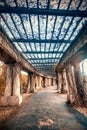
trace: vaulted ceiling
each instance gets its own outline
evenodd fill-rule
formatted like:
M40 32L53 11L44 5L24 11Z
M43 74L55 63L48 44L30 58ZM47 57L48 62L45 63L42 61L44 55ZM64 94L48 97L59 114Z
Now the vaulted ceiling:
M1 0L0 3L0 18L1 22L0 23L0 27L1 31L5 34L12 44L29 62L30 63L40 72L50 75L55 75L54 69L56 64L59 62L62 57L66 52L73 44L76 39L78 39L80 33L82 33L83 27L86 27L87 19L87 0Z

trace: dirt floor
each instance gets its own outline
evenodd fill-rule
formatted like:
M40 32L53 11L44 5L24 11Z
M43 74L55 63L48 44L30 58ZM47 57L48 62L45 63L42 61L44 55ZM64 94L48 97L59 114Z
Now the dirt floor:
M0 107L0 125L1 125L6 121L12 116L16 113L17 113L18 110L21 109L22 106L26 103L30 96L32 96L31 92L30 94L23 94L23 102L20 106L8 107Z
M87 117L87 108L83 107L78 107L80 106L74 108L76 109L76 110L83 114L83 115Z
M4 107L6 108L0 107L0 125L1 125L7 121L7 120L13 116L14 116L14 114L18 112L28 101L30 96L33 96L33 94L24 94L23 97L23 104L22 102L21 106L17 107ZM74 107L74 108L86 117L87 117L87 108L82 107L84 108L80 107ZM64 100L66 100L66 95L64 95L62 94ZM52 123L52 121L51 120L47 121ZM40 122L40 125L44 123Z

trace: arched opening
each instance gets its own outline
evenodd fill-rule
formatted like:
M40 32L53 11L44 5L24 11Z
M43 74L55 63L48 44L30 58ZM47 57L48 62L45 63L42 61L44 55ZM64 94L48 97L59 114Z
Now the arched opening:
M21 71L21 84L22 88L21 86L22 91L21 89L22 93L26 93L27 91L27 87L28 79L28 75L25 71Z
M0 96L4 96L5 86L5 81L6 75L5 77L6 73L6 64L2 61L0 61Z

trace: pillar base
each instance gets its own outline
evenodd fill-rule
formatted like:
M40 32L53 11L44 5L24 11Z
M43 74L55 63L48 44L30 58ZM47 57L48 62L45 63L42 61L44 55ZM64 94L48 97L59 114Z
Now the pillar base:
M39 86L35 88L37 89L35 90L41 90L43 88Z
M57 89L57 91L60 95L62 93L61 90L62 89Z
M76 102L76 95L72 94L68 95L67 96L67 102L71 104L75 104Z
M34 88L30 88L29 93L34 93Z
M5 96L1 97L0 102L0 106L5 106L3 107L8 106L17 106L21 104L22 102L22 95L18 95L20 96Z
M84 99L84 106L87 107L87 97L85 98Z
M43 88L46 88L48 86L44 85L43 84Z

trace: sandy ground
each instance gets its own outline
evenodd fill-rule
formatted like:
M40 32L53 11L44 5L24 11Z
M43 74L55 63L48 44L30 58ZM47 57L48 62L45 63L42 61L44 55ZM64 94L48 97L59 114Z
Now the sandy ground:
M3 108L5 107L0 107L0 125L1 125L6 121L10 118L9 117L13 116L21 107L24 107L22 106L26 103L30 96L32 96L32 94L24 94L23 97L23 104L22 102L21 106L11 107L7 107ZM87 117L87 108L81 107L74 107L75 109ZM66 98L66 95L63 97Z
M27 101L28 99L32 94L23 94L23 102L20 106L10 107L0 107L0 124L1 126L3 122L4 123L6 121L18 111Z

